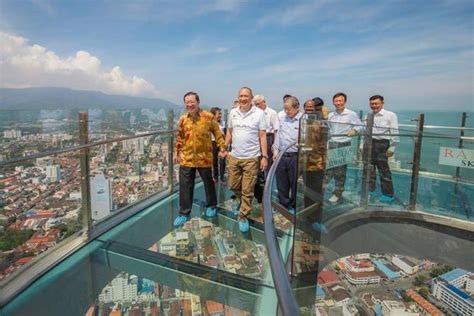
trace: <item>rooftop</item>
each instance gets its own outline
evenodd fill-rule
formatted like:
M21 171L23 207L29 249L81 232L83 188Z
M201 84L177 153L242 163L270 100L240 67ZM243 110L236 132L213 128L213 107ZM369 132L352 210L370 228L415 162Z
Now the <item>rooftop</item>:
M440 278L448 282L449 283L469 273L468 271L458 268L455 269L440 276Z

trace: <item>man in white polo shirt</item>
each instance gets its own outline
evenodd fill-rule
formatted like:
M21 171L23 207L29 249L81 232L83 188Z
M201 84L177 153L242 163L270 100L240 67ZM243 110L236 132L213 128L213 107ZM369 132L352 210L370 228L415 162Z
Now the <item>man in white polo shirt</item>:
M258 169L265 170L268 164L266 133L267 126L264 112L259 108L252 106L252 100L253 96L251 88L243 87L239 91L238 99L239 107L232 109L229 116L225 143L227 147L232 141L232 150L229 155L228 166L228 175L229 187L235 194L238 205L235 211L239 210L239 228L241 232L245 233L249 231L249 225L247 217L251 211L252 201L254 194L254 187L257 179Z

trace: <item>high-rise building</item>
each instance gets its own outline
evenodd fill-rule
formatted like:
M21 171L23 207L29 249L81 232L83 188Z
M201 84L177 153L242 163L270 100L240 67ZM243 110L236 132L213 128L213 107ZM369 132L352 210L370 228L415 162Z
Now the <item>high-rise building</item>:
M46 166L46 174L47 180L49 180L51 182L55 182L61 179L61 170L59 165L50 165Z
M99 220L107 216L113 208L112 186L112 182L110 179L106 179L103 173L99 173L91 179L90 183L91 189L91 198L92 220Z
M13 129L11 130L4 130L4 138L15 139L17 139L21 138L22 134L21 130L17 130Z
M99 296L99 302L108 303L112 302L116 303L127 302L132 302L137 300L138 296L138 277L135 275L130 275L127 273L121 273L115 278L104 288Z

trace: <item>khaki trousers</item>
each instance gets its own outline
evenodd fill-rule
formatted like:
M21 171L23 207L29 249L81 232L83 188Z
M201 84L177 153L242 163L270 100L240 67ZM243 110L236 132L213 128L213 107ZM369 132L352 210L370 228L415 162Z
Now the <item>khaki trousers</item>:
M229 187L235 194L238 201L240 200L240 217L246 217L251 211L252 202L254 195L254 188L257 180L257 176L259 168L259 158L242 159L238 159L229 155L228 174Z

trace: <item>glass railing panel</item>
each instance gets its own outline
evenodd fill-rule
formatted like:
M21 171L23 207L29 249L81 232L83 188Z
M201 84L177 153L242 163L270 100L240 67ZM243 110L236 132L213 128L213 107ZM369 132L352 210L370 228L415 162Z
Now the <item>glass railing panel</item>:
M422 155L421 171L446 175L474 182L474 171L467 163L469 152L462 152L463 147L469 150L473 149L474 126L473 113L471 112L464 113L454 112L445 112L441 113L426 113L424 120L423 142ZM467 138L471 138L471 140L462 139L461 136ZM465 160L464 165L461 160ZM460 166L458 169L456 163Z
M168 155L169 139L174 136L166 134L160 134L142 137L138 137L91 147L90 152L90 172L91 206L92 219L94 223L102 221L122 210L128 206L145 198L169 188L169 159ZM175 173L172 169L172 175L175 179Z
M455 177L456 168L447 171L437 166L441 147L453 146L459 150L459 137L450 138L460 132L444 133L441 127L436 136L436 144L424 144L425 140L435 135L425 129L421 135L415 126L403 126L399 129L400 139L395 156L389 163L392 173L395 200L390 202L380 201L380 183L377 179L377 199L370 192L363 197L365 182L364 155L348 166L343 199L348 193L350 201L333 204L330 200L335 188L327 176L332 164L326 164L320 198L312 201L316 216L311 220L299 213L308 212L304 201L309 199L307 185L314 186L311 180L304 180L308 154L305 159L305 150L315 155L315 147L307 144L307 132L300 128L299 169L304 178L298 182L299 203L296 219L294 244L288 264L292 285L302 315L347 314L376 314L391 305L408 313L426 313L428 309L442 314L462 313L458 306L449 305L441 298L449 292L460 297L460 301L472 314L472 300L465 283L474 268L470 255L463 250L472 248L472 229L470 221L473 215L470 197L474 194L468 171L464 177ZM421 136L425 147L421 149L421 169L417 178L417 193L414 197L412 174L416 160L417 142ZM459 266L456 275L462 275L463 281L455 284L441 276ZM473 145L466 137L461 147L467 152ZM319 126L305 117L302 126ZM326 156L331 149L331 134L329 134ZM433 170L425 170L425 166L432 166ZM413 199L417 204L412 207ZM440 288L435 289L433 283Z
M474 168L472 164L474 157L474 140L462 140L461 149L459 136L453 135L459 131L449 132L431 129L423 133L423 146L421 154L421 169L418 180L417 202L416 207L417 210L463 219L467 219L472 221L474 214L473 208L474 182ZM474 134L466 131L465 135Z
M1 224L3 228L0 232L0 250L1 256L0 279L4 285L11 278L20 274L24 268L33 264L38 255L47 256L49 250L59 246L66 239L75 238L77 232L83 229L83 213L80 176L79 151L75 150L57 155L25 160L20 162L3 165L0 169L0 210Z
M89 128L90 140L98 139L102 140L143 134L155 131L162 131L175 128L179 115L177 109L173 110L165 108L148 108L130 109L124 108L122 109L112 109L108 110L102 109L92 109L88 110L89 122Z
M0 135L0 161L4 161L37 153L55 149L71 147L79 143L79 133L78 116L77 111L71 110L61 110L0 110L0 129L2 132Z

